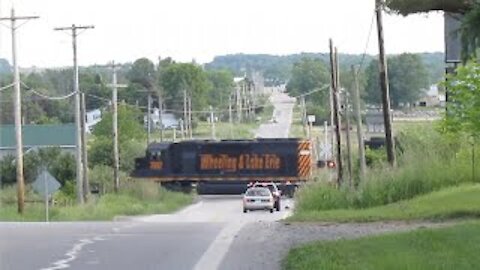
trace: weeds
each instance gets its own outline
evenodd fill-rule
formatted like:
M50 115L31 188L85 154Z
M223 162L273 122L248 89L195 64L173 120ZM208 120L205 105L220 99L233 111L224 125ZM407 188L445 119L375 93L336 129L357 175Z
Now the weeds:
M318 181L299 191L298 196L297 211L317 211L335 209L351 209L364 208L383 205L412 198L416 196L434 191L450 186L455 186L462 183L479 182L472 178L471 159L471 145L463 138L450 138L442 135L430 126L407 130L399 135L398 157L398 168L391 168L388 164L376 162L375 166L368 171L364 180L360 182L357 188L344 187L337 189L323 181Z

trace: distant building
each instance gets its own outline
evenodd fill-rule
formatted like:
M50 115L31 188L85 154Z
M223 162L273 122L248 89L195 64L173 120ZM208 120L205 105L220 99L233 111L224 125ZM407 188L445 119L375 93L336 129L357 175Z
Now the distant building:
M94 126L99 123L102 119L102 113L100 109L95 109L97 110L93 110L86 113L86 117L85 121L87 129L87 132L90 133L92 132Z
M381 111L367 111L366 115L366 119L367 133L383 133L385 132L384 119L383 112Z
M28 151L30 149L52 147L58 147L66 151L74 152L76 146L75 143L75 124L61 124L57 125L53 124L51 125L23 125L23 141L24 151ZM15 135L15 129L14 125L0 125L0 159L8 155L15 155L16 144Z
M445 106L446 97L444 94L440 94L437 85L432 85L426 92L425 90L425 95L419 99L416 105L420 107L437 107L441 106L441 107Z

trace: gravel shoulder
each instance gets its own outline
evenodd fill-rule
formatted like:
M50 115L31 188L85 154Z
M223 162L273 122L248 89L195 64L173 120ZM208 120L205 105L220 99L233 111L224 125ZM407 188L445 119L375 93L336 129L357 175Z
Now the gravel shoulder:
M375 235L394 232L400 232L428 228L439 228L453 225L457 222L442 223L416 222L360 223L338 224L320 224L294 223L290 224L281 222L257 222L245 226L235 237L234 241L218 269L243 270L257 269L268 270L277 270L282 268L281 264L283 259L291 248L314 241L330 241L344 239L353 239L371 235Z

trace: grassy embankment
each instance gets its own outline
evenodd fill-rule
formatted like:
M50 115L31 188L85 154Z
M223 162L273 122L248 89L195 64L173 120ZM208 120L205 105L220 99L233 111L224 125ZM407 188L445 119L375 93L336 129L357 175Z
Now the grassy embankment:
M345 187L338 189L320 179L298 193L296 209L291 221L358 222L405 220L431 220L438 221L450 219L475 218L480 217L480 187L478 178L480 166L472 166L472 146L466 138L460 136L453 138L440 134L433 128L435 124L403 123L399 126L401 133L397 133L399 139L398 166L393 168L381 162L372 166L363 180L357 179L359 185L355 188ZM480 222L476 221L444 229L428 230L419 230L407 233L385 235L354 240L343 240L335 242L319 242L296 248L290 252L284 263L285 269L477 269L480 262L475 252L479 247ZM477 145L476 155L480 154L480 149Z
M308 221L337 222L366 222L396 220L444 220L454 218L480 217L480 184L472 185L466 184L456 187L448 188L415 198L386 205L361 209L336 209L321 211L298 211L289 221Z
M334 242L319 242L291 250L288 256L284 261L284 269L293 270L327 269L332 270L364 269L377 270L392 269L460 269L464 270L477 269L480 264L480 258L477 253L480 248L480 222L471 222L447 228L439 229L422 229L411 232L370 237L353 240L342 240Z
M97 198L93 197L89 202L84 205L75 205L73 202L65 205L59 205L51 206L50 211L50 221L105 221L112 220L115 216L132 215L160 214L173 212L189 204L193 201L193 195L187 195L182 193L170 192L160 188L157 184L144 182L144 183L131 184L128 188L126 187L118 194L107 194ZM27 201L38 201L35 203L26 203L25 212L22 216L17 213L17 207L15 203L15 189L12 187L0 191L0 221L45 221L45 205L41 202L42 198L30 191L27 194Z

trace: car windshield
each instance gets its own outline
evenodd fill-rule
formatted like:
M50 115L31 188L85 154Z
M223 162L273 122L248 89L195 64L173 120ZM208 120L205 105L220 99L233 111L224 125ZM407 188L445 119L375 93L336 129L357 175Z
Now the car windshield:
M268 189L263 188L261 189L249 189L246 194L247 196L251 196L251 197L255 196L266 197L270 196L270 193Z

